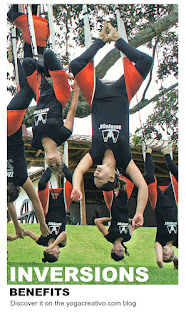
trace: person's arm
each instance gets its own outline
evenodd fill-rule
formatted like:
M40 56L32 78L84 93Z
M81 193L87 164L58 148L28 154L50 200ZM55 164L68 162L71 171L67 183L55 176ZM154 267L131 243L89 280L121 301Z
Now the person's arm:
M156 259L157 265L161 268L163 268L164 267L163 262L163 249L160 243L158 242L155 243Z
M49 167L44 171L44 172L40 178L38 184L38 191L42 191L46 189L48 181L50 180L52 172L51 171Z
M64 230L56 239L52 244L53 245L51 245L44 250L49 253L53 250L51 249L53 249L58 245L61 243L62 244L65 246L67 241L67 234Z
M73 177L73 189L71 195L71 199L74 201L81 201L83 197L81 190L81 184L84 173L88 171L89 168L93 165L93 161L92 158L88 152L82 159L79 163L74 172Z
M17 235L15 236L7 235L7 241L13 241L19 238L19 236Z
M69 168L63 163L62 170L64 174L66 179L72 184L72 179L73 175Z
M107 217L101 217L103 218L98 218L94 220L95 223L100 232L104 235L102 236L106 236L108 233L108 231L105 227L103 223L106 222L110 221L112 219Z
M36 242L37 242L40 237L41 236L39 236L31 231L29 230L25 230L24 233L25 236L28 236Z
M20 226L18 222L16 210L13 202L8 202L7 207L8 205L8 211L12 220L13 221L16 234L19 238L24 238L23 233L24 235L24 229Z
M27 178L27 179L23 186L22 186L25 191L27 194L33 205L33 207L34 209L40 224L40 230L42 234L44 237L48 235L49 234L49 230L48 227L45 222L45 219L41 203L35 189L31 180L29 179L31 178Z
M64 125L66 127L70 130L73 131L74 119L75 116L78 103L79 95L79 87L76 81L75 79L72 87L73 89L73 94L70 107L68 111L66 119Z
M137 204L136 211L135 215L133 219L133 228L135 229L142 226L144 221L143 215L148 199L148 188L146 183L142 175L142 174L138 168L135 164L133 160L131 160L127 168L126 172L130 177L138 189Z
M161 150L161 151L164 155L166 160L166 164L168 169L175 178L177 182L178 180L178 168L174 162L171 158L169 151L169 148L168 147Z

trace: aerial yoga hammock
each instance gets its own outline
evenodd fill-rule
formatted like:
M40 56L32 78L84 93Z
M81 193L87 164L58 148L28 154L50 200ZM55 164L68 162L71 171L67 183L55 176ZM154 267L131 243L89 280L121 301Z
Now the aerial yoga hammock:
M38 53L39 55L43 55L46 45L48 39L50 34L49 25L48 20L40 16L40 12L38 12L38 10L40 6L36 4L32 4L32 13L31 11L33 21L30 22L30 11L31 9L29 5L27 7L27 13L21 12L20 7L19 9L20 5L18 5L14 4L15 5L12 5L8 13L8 18L14 25L20 29L23 35L24 43L24 57L32 57ZM34 34L30 34L30 29L29 29L31 24L33 24L34 30ZM36 42L36 43L34 54L32 48L33 44L33 40L32 36Z
M79 57L73 60L70 65L72 71L85 98L89 104L92 110L92 144L90 150L81 161L74 172L73 179L73 184L72 199L79 202L82 198L80 186L83 175L93 164L98 164L97 168L94 174L94 180L97 187L107 191L112 190L118 185L118 176L115 171L116 167L122 175L128 174L138 189L138 204L136 212L136 218L143 220L142 216L147 202L147 188L141 173L132 160L129 143L129 102L137 91L150 70L152 63L152 58L134 48L124 41L115 30L110 23L105 23L98 39ZM115 46L128 57L124 59L124 68L127 74L122 76L114 84L110 85L105 84L95 76L95 69L93 59L98 50L104 46L108 41L115 41ZM143 224L141 220L139 225ZM109 34L106 33L108 28Z

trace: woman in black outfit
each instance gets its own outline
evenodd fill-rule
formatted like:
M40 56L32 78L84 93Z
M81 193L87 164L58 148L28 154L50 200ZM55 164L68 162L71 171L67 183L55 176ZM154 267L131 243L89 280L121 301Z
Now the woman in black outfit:
M89 151L80 162L75 171L73 177L73 186L72 199L79 202L82 198L80 186L83 175L93 164L97 164L97 168L94 174L94 182L97 187L107 191L112 190L118 186L118 176L116 172L116 168L120 171L122 175L128 174L138 189L138 202L134 222L137 227L143 225L143 214L148 198L148 192L146 184L141 173L131 158L131 153L129 143L129 101L136 92L150 70L152 63L152 58L127 44L119 35L110 23L105 23L98 39L79 57L71 62L71 69L80 88L92 109L92 144ZM95 71L93 63L93 59L98 50L104 46L108 41L115 41L116 47L124 53L131 62L132 67L132 77L134 80L129 89L127 89L125 75L124 75L112 85L107 85L101 82L95 75ZM107 36L107 29L110 31Z
M164 262L169 262L173 261L175 268L179 267L178 266L178 259L175 255L172 247L174 246L178 248L178 211L177 207L178 195L178 169L173 161L170 156L168 148L162 149L162 152L165 156L167 167L169 171L172 175L172 182L167 186L158 186L156 177L154 176L155 168L151 153L153 149L149 148L146 150L145 171L145 178L148 186L149 192L149 198L152 208L155 212L157 224L157 230L155 242L156 257L157 265L161 268L163 268Z
M65 183L64 189L62 188L57 188L53 189L51 185L49 188L49 181L51 177L52 172L48 167L41 177L38 184L38 192L43 208L45 216L45 220L47 225L49 229L49 234L47 237L39 236L31 231L26 229L24 234L29 236L32 239L39 245L48 247L44 251L44 258L42 258L43 263L47 261L52 263L58 260L60 253L60 248L65 247L67 240L67 234L65 230L66 224L66 213L71 202L70 196L72 189L72 174L70 170L63 164L63 172L67 180Z

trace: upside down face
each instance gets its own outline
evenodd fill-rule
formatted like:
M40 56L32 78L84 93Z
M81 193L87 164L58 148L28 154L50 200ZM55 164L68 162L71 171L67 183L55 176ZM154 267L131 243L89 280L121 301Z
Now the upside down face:
M110 174L110 172L109 168L105 165L98 165L94 173L94 182L97 188L101 188L103 185L109 181L114 182L115 177L114 176Z

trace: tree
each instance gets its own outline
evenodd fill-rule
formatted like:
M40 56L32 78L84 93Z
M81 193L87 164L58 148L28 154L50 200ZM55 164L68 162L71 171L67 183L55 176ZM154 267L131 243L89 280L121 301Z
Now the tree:
M160 140L164 136L171 136L175 148L178 140L178 89L174 89L169 91L165 94L161 94L159 99L157 100L156 105L152 113L148 117L145 123L139 128L135 132L137 137L142 137L144 133L145 139L146 140L153 138ZM137 142L141 142L141 139L138 139ZM133 139L136 141L136 138Z

